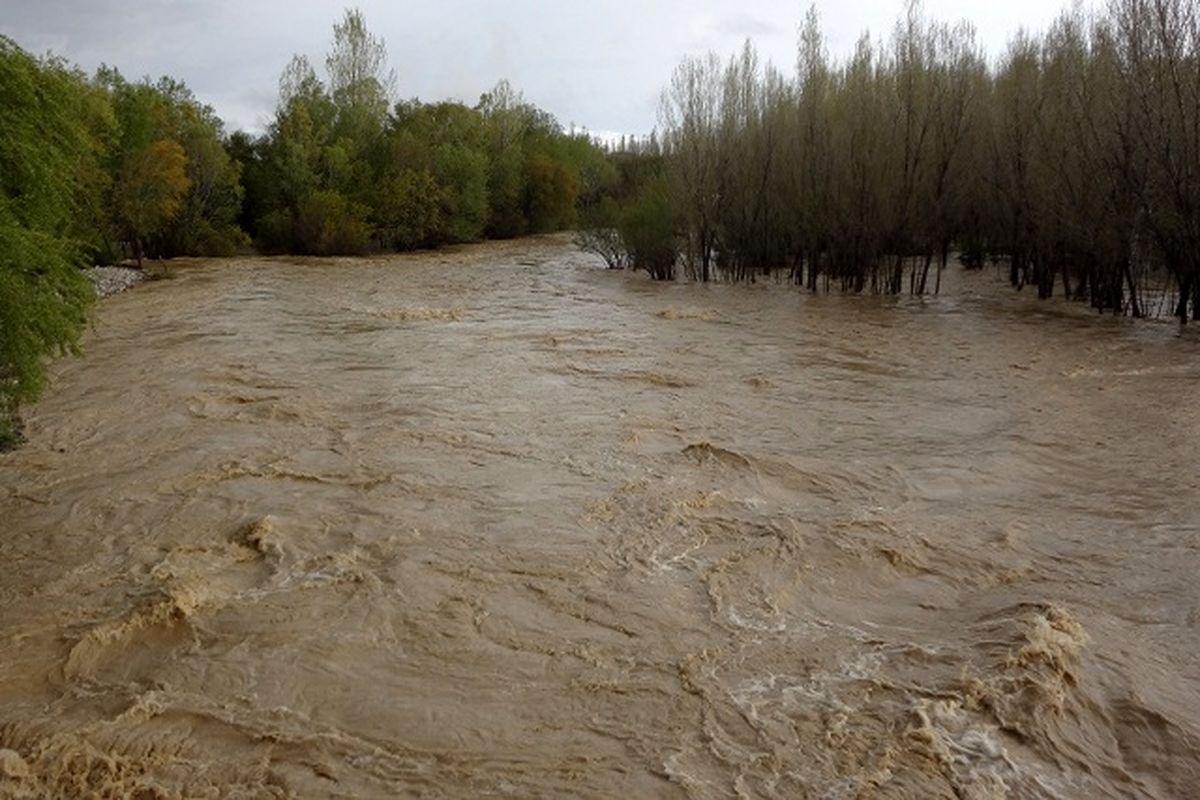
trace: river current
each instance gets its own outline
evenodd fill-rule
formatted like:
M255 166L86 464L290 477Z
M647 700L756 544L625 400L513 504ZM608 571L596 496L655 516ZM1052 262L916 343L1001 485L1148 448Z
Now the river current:
M600 267L560 236L385 258L182 260L162 279L101 303L81 357L57 361L49 395L26 412L28 444L0 460L0 797L194 797L1187 798L1200 784L1200 336L1171 324L1122 321L1012 293L989 273L947 272L941 296L922 300L809 294L784 286L665 285Z

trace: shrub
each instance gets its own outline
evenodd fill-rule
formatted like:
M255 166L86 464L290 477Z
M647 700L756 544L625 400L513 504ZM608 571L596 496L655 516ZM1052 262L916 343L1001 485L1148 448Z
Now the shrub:
M357 255L369 251L371 232L366 220L367 208L349 201L335 190L318 190L309 193L302 199L294 219L294 252L315 255Z

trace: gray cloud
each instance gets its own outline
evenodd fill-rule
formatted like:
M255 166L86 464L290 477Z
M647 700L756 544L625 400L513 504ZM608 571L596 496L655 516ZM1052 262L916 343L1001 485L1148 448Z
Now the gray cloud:
M470 102L504 77L561 120L593 129L644 132L655 125L658 93L681 56L712 50L731 54L745 38L754 39L763 55L785 70L792 64L795 30L808 4L791 0L598 0L587 3L512 0L502 3L468 0L360 1L371 29L386 39L401 96L434 99L451 97ZM0 30L34 53L52 50L91 71L101 63L116 65L129 77L171 75L185 81L203 101L212 104L232 128L261 129L272 115L279 72L293 52L307 53L319 67L343 1L252 0L6 0L0 7ZM978 26L981 41L996 53L1019 25L1039 29L1048 24L1068 0L979 1L926 0L928 12L942 19L971 18ZM887 36L900 9L900 0L820 0L818 4L833 54L846 53L865 27L877 36Z

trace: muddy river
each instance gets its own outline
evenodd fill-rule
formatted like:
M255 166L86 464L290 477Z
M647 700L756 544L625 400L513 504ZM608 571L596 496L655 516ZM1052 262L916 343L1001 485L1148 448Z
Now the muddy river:
M603 269L560 237L378 259L179 261L170 277L101 303L82 358L57 362L51 392L27 413L29 444L0 460L0 797L1193 798L1200 773L1200 336L1172 325L1114 320L1012 294L989 274L948 273L943 296L922 301L807 295L787 287L666 285Z

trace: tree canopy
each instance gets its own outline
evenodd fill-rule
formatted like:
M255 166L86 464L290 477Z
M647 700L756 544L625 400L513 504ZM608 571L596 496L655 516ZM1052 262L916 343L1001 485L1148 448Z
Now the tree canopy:
M968 23L949 25L926 18L917 0L909 0L887 41L863 37L846 59L830 59L815 7L800 26L794 73L787 75L760 59L751 43L726 61L713 54L686 58L677 68L662 96L662 153L626 152L620 158L658 165L643 178L666 188L642 191L616 188L621 201L588 226L621 232L620 222L642 221L618 261L645 247L645 232L658 230L660 254L673 250L684 275L700 280L748 280L778 271L808 288L921 294L937 291L949 254L957 250L968 267L1001 262L1015 288L1033 286L1042 298L1060 290L1101 310L1138 316L1163 313L1200 319L1200 10L1190 0L1110 0L1107 9L1088 17L1079 8L1065 12L1043 37L1018 34L998 60L988 61ZM590 240L609 248L612 239L593 235ZM675 270L654 269L659 277L672 277ZM659 191L669 192L666 203L653 200ZM656 207L661 220L645 225Z
M360 11L350 9L335 26L323 81L306 57L297 54L283 72L275 118L263 138L238 138L235 153L243 168L248 212L243 222L265 251L319 254L357 253L376 248L401 250L476 240L485 236L502 238L561 229L573 225L586 171L604 158L589 137L567 135L551 115L531 104L505 80L483 95L474 107L451 101L424 103L416 99L393 101L396 77L387 65L386 44L370 32Z

